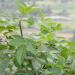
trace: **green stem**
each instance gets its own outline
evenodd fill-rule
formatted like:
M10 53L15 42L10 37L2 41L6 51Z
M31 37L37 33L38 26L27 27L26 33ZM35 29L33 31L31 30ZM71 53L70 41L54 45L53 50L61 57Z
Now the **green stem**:
M19 20L19 25L21 37L23 37L23 33L22 29L21 20Z

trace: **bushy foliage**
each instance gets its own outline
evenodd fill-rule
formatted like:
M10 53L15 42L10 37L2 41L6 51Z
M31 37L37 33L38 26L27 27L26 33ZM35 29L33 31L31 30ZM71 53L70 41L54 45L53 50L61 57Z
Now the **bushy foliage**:
M49 18L45 18L44 15L41 14L39 18L40 22L38 24L39 33L37 34L33 34L26 36L28 35L23 35L22 28L22 22L24 21L29 24L30 24L29 26L33 25L35 23L30 23L32 22L28 14L33 12L38 9L34 8L32 7L34 6L28 6L20 4L19 7L19 9L21 13L21 18L17 19L16 20L19 21L19 26L13 24L16 24L14 23L15 21L16 23L15 18L12 24L11 20L0 20L1 25L0 26L0 34L4 35L2 36L4 37L1 39L0 40L0 74L3 75L75 75L75 42L73 41L66 41L65 38L55 36L55 32L61 29L61 24L59 23L54 22L50 19ZM21 35L20 35L15 32L19 30L18 29L20 29ZM26 19L21 19L25 16ZM4 38L3 42L2 40L2 39Z

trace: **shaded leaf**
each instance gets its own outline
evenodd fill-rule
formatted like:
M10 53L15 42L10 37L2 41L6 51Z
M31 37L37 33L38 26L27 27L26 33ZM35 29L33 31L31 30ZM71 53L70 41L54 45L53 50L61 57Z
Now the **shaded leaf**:
M18 47L24 44L25 43L23 38L20 36L14 36L14 40L13 38L9 43L9 45L16 47Z
M39 61L35 59L36 60L32 60L32 65L35 71L39 70L40 69L42 65Z
M23 45L17 48L16 56L16 59L19 65L21 65L23 63L26 53L26 47L27 46Z

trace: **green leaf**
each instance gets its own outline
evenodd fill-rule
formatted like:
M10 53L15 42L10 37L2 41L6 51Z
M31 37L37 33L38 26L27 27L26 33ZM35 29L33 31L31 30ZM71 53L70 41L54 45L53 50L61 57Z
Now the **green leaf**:
M61 29L61 24L56 22L51 21L51 19L49 18L44 18L41 22L40 27L40 31L45 34L49 34L48 33L57 31Z
M20 36L16 36L18 35L14 36L14 40L13 38L9 43L9 45L16 47L18 47L24 44L25 43L23 38Z
M57 61L57 64L60 68L64 68L63 67L65 64L65 58L63 57L59 57Z
M24 74L26 75L35 75L33 71L29 71Z
M34 42L33 39L27 38L23 38L20 36L16 35L12 37L15 38L9 41L9 45L16 47L18 47L22 45L30 46L31 47Z
M74 47L75 47L75 40L74 40L70 42L68 42L68 44L69 46Z
M35 71L39 70L40 69L42 65L39 61L35 59L36 60L32 60L32 65Z
M34 43L33 39L28 38L24 38L25 44L27 48L27 51L29 51L33 52L34 50L34 45L35 41Z
M5 26L0 26L0 32L4 31L5 30Z
M27 6L26 4L20 3L18 5L18 8L20 12L22 15L26 15L33 12L37 10L38 9L32 6Z
M6 45L1 45L0 43L0 50L5 50L9 47Z
M75 61L73 61L71 65L72 72L73 70L75 73Z
M61 56L65 58L67 58L69 55L69 50L66 48L64 48L61 52Z
M16 29L16 26L14 25L9 25L5 28L9 31L12 31Z
M41 32L45 34L48 33L49 33L49 28L47 26L43 25L41 25L40 28Z
M34 25L34 20L31 16L26 22L28 23L28 26L30 26Z
M26 50L27 50L25 45L23 45L17 48L16 56L16 59L19 65L22 65L23 62L26 54Z

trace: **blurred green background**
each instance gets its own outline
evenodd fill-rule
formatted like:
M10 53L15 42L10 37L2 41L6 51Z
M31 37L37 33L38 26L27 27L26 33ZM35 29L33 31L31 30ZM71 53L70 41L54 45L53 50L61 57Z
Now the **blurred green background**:
M45 9L44 10L44 14L45 12L46 16L51 18L55 21L59 22L63 24L63 28L62 33L64 32L65 33L71 34L68 36L71 36L75 34L75 0L20 0L23 1L23 2L28 4L31 5L33 4L37 7ZM12 16L10 15L16 16L14 15L18 16L19 12L18 14L16 3L16 0L0 0L0 19L3 15L4 17L4 13L6 15ZM37 17L36 15L37 13L38 12L32 14Z

